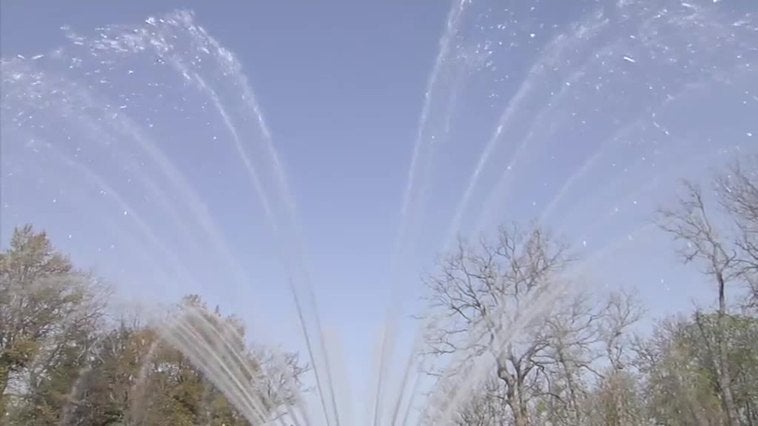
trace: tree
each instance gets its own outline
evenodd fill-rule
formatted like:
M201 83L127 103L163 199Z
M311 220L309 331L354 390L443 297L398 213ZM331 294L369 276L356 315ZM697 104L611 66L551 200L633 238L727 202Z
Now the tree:
M189 296L182 302L180 310L169 326L161 330L161 335L170 345L178 350L237 408L247 421L254 423L262 423L277 417L299 401L300 377L306 368L300 366L296 354L280 354L268 348L247 345L243 323L234 316L223 317L217 309L212 313L197 296Z
M461 425L482 426L505 425L510 413L508 407L505 403L504 389L501 385L498 378L493 377L486 380L483 386L475 391L473 395L457 413L457 424Z
M192 348L205 345L214 352L220 348L207 344L223 342L233 351L235 365L245 372L233 378L266 403L260 417L268 419L278 416L282 408L294 404L300 393L300 378L304 370L294 353L279 354L269 348L248 344L242 323L238 318L209 310L199 296L188 296L162 321L152 324L123 319L111 325L105 319L107 289L92 276L76 270L68 258L55 250L45 234L28 226L15 230L8 251L0 253L0 417L0 423L12 425L52 425L65 424L88 425L155 424L196 425L246 425L250 419L230 393L219 387L216 373L193 356ZM183 322L194 328L192 345L182 347L172 338L175 326ZM213 355L228 355L219 351Z
M728 361L734 376L731 389L734 396L735 416L732 420L739 424L755 424L758 420L756 405L758 396L758 341L758 320L750 316L731 315L720 318L718 314L708 314L697 312L690 318L676 318L665 320L658 325L651 339L640 343L638 365L643 379L642 384L646 400L648 416L659 424L682 425L705 425L722 424L727 420L719 376L718 347L722 341L726 343Z
M714 280L718 294L717 317L720 329L727 314L727 285L737 282L741 274L738 252L717 228L710 215L701 188L690 182L684 182L685 194L674 208L660 210L660 225L663 230L671 234L676 241L680 242L679 252L685 263L698 262L704 267L703 273ZM716 358L718 369L717 374L722 404L723 402L727 425L737 425L737 414L731 387L732 379L727 354L726 340L722 337L723 333L719 331Z
M92 333L97 327L103 315L105 288L90 276L75 269L67 257L55 251L44 232L36 232L28 225L14 231L8 250L0 254L0 413L5 415L10 403L23 412L19 416L33 416L36 424L57 423L72 382L85 362L87 354L93 342Z
M71 418L78 419L79 424L114 424L247 425L249 421L233 403L235 399L217 387L215 377L208 376L211 372L189 354L174 346L175 341L167 334L173 329L142 324L138 321L122 321L118 326L107 333L94 352L92 365L79 387L74 399L75 410ZM191 316L192 321L202 320L214 325L212 329L205 329L201 333L210 331L216 335L226 334L240 357L234 361L251 367L243 371L256 374L236 375L243 385L265 396L268 402L266 415L273 417L277 408L290 402L297 391L282 386L284 375L298 383L303 370L294 354L286 354L289 371L274 369L270 349L251 347L245 340L241 322L233 316L222 316L219 310L210 311L199 296L191 295L184 298L170 315L168 325L185 315L188 309L198 316ZM214 336L199 334L193 344L202 347L204 339L211 340ZM223 358L226 354L219 350L215 354Z
M100 331L101 336L92 353L88 370L81 377L79 385L71 396L71 405L66 417L76 420L78 424L87 425L101 424L106 425L130 424L145 413L145 407L139 405L145 393L151 359L156 354L159 341L154 330L143 325L138 321L127 321L122 318L114 328ZM161 398L165 395L155 394L152 398Z
M738 271L742 280L748 285L750 296L749 301L753 308L758 308L758 156L751 156L742 163L738 161L733 163L725 172L715 178L716 190L721 204L736 226L737 233L733 240L739 255L736 260ZM748 164L748 170L745 169L744 164Z
M678 250L685 263L695 262L704 267L703 272L713 280L717 290L716 338L715 359L717 367L716 375L727 424L732 425L737 424L737 412L733 392L733 374L728 360L725 323L730 310L727 291L732 288L739 292L739 286L748 287L747 307L755 307L758 300L758 179L754 168L747 172L738 160L722 174L714 177L714 187L716 198L722 207L721 212L709 205L701 189L691 182L684 182L685 194L673 208L660 210L660 226L680 243ZM749 164L758 164L758 157L751 157L745 161Z
M556 282L550 281L567 265L568 259L565 246L554 242L544 231L536 227L524 231L515 225L509 228L502 228L495 242L481 241L478 246L472 247L460 242L456 251L442 262L439 273L428 278L426 284L430 289L429 308L440 316L428 324L427 341L431 354L438 357L450 354L465 354L467 358L489 353L496 361L496 371L492 371L503 387L502 398L517 426L527 425L529 421L527 402L533 386L531 379L542 366L540 360L550 343L545 322L537 322L522 334L526 337L501 344L505 324L503 315L517 316L526 314L523 310L529 299Z
M515 225L501 230L494 242L483 240L473 246L461 241L456 250L441 261L438 272L429 276L425 281L430 290L428 301L427 352L438 365L429 372L436 376L442 400L438 405L450 404L448 395L456 392L456 377L465 376L472 361L487 357L494 360L491 373L459 406L455 407L455 421L459 424L566 424L629 425L639 421L642 415L640 398L634 385L637 377L631 370L635 355L631 349L633 329L644 313L633 294L623 291L595 294L569 287L564 273L572 260L566 245L557 242L539 227L523 229Z
M595 364L594 368L588 368L596 378L582 408L585 412L585 423L596 425L622 426L627 425L643 424L642 402L637 382L638 378L634 366L636 355L633 349L635 337L634 329L643 316L644 312L638 299L631 293L624 291L617 291L610 294L599 312L598 330L599 336L599 351L602 355Z
M600 298L594 299L582 291L568 292L566 282L559 276L571 261L566 245L556 242L543 230L537 227L522 229L515 225L508 228L502 228L494 242L483 240L475 247L460 241L456 250L441 262L439 272L427 278L426 283L430 290L428 305L431 315L426 335L429 354L448 367L431 372L444 378L467 374L464 367L477 357L488 356L495 360L492 375L457 413L462 424L504 422L505 412L517 426L543 421L555 424L578 424L587 421L586 403L591 382L601 374L594 368L605 347L619 364L625 356L615 346L639 316L621 295L604 303ZM450 365L452 355L456 356L457 364Z

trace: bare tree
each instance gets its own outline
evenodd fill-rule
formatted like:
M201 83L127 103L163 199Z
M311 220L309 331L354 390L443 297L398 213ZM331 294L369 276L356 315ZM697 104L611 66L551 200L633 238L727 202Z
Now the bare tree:
M34 232L31 225L15 230L8 250L0 255L0 413L13 392L16 400L33 397L39 399L30 405L38 408L49 405L52 412L66 403L64 395L70 384L66 382L71 374L78 375L79 366L84 365L85 359L94 341L93 336L104 310L106 289L91 276L76 270L66 257L55 251L44 232Z
M550 393L540 378L554 361L552 346L555 340L552 333L560 328L565 345L581 345L584 340L581 329L587 323L577 318L585 312L572 302L565 314L572 319L567 322L568 328L545 320L547 312L537 312L533 304L535 296L549 288L560 287L557 275L569 263L566 246L556 242L544 231L536 227L524 230L515 225L501 229L494 243L482 240L478 245L472 247L460 241L456 251L441 263L439 273L428 278L426 282L431 291L429 306L436 317L428 324L427 339L430 354L439 357L464 354L459 358L464 366L471 358L488 354L496 360L496 371L492 371L502 387L501 401L508 407L515 426L529 425L529 400L531 396ZM508 330L508 326L524 315L536 315L539 319L522 326L527 330ZM503 339L504 333L510 333L517 338Z
M636 387L637 378L633 367L637 356L633 350L635 337L634 328L643 316L644 312L638 299L629 291L618 291L610 294L599 312L598 332L600 344L598 349L602 355L597 365L602 368L601 372L592 370L598 378L587 406L589 424L608 425L628 425L641 424L642 411Z
M595 347L600 340L599 328L596 324L599 318L593 307L593 300L586 295L579 293L568 303L562 303L545 320L549 345L541 356L537 371L539 378L543 384L542 390L538 392L538 397L545 398L549 413L548 417L553 423L566 424L583 424L584 416L582 405L588 394L587 371L594 371L593 364L597 357Z
M504 390L498 379L493 377L486 380L483 386L475 391L473 396L469 399L464 407L457 414L456 424L463 426L503 426L508 424L507 421L509 412L505 400Z
M716 177L715 181L720 203L729 215L736 226L737 231L733 241L739 253L736 263L742 279L748 285L750 293L750 304L753 308L758 307L758 156L754 156L740 162L736 161L728 168L726 172Z

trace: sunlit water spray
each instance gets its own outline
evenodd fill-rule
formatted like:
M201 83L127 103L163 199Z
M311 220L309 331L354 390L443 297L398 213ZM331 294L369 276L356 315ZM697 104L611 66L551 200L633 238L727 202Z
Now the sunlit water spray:
M634 234L649 230L647 211L670 194L673 175L699 173L716 153L725 160L733 152L756 152L758 31L751 8L711 1L593 2L502 2L475 0L452 3L436 53L428 52L432 61L399 208L400 224L391 261L392 300L379 345L374 395L365 395L367 413L356 413L356 421L375 424L452 423L470 393L492 374L492 358L473 356L465 369L458 358L439 360L443 378L435 381L419 372L422 333L403 341L397 331L424 327L406 322L396 303L422 294L406 277L425 269L436 252L449 248L458 235L475 236L501 221L536 219L580 239L589 258L569 273L579 275L588 264L613 261L607 255L618 244L634 245ZM74 258L90 259L117 283L121 298L167 302L188 293L212 294L232 311L243 311L256 340L279 342L285 327L268 334L261 324L297 323L303 338L285 343L309 353L314 392L302 394L286 375L281 381L293 398L280 405L258 386L281 373L246 364L237 335L190 308L180 311L162 330L163 339L180 349L251 423L345 424L347 405L319 316L296 215L296 205L260 107L236 57L197 25L192 13L178 12L131 27L108 27L83 36L66 27L68 45L42 56L2 60L2 229L28 221L49 231ZM492 353L521 337L533 322L550 314L557 301L575 287L558 287L538 292L516 312L496 313L488 325L498 331ZM272 303L262 301L258 291L262 281L287 283L271 291ZM729 126L720 124L724 111L729 111ZM285 314L269 306L293 306ZM471 330L471 339L481 338L482 330ZM253 252L239 253L251 241ZM124 266L123 259L131 259L139 265Z
M310 355L326 423L339 423L331 374L320 322L303 257L293 200L269 133L253 94L236 58L193 22L191 13L180 12L160 18L150 18L141 26L132 28L110 27L99 29L97 36L82 36L65 27L70 44L46 55L3 59L3 125L4 217L33 222L55 234L68 235L73 255L101 259L97 266L108 270L120 258L143 254L142 266L150 269L129 276L123 265L117 272L122 292L131 285L146 286L138 291L122 296L140 299L160 288L161 299L221 286L229 291L249 293L251 272L233 252L230 231L219 226L218 215L245 214L244 229L233 230L236 237L262 240L261 231L271 230L274 252L286 261L285 270ZM250 420L261 420L254 397L230 396ZM237 395L241 390L231 387L235 372L227 370L227 382L219 382L221 389ZM204 352L194 358L195 362L212 362ZM194 351L178 339L173 342L185 352ZM37 191L32 200L16 190ZM88 217L77 217L76 209L86 209ZM207 170L209 164L224 165L224 169ZM62 222L67 222L68 230L59 229Z
M557 13L575 14L568 21L534 22L535 9L561 8L546 2L529 2L502 7L486 2L468 2L456 22L442 40L455 39L454 46L441 50L446 57L438 58L431 79L440 74L439 63L451 69L456 58L476 56L478 60L467 60L468 73L456 83L464 88L460 94L447 87L425 95L437 103L423 108L422 123L453 123L433 129L445 133L445 138L427 136L417 141L425 148L414 148L411 177L430 173L432 185L411 179L406 194L418 189L424 202L433 202L441 211L453 206L450 223L439 240L439 226L415 226L414 232L426 238L427 247L435 247L438 240L449 249L457 234L475 235L506 219L535 217L572 234L591 235L593 248L619 241L634 245L633 229L649 221L657 203L666 202L678 177L702 174L708 163L723 162L741 152L756 152L750 116L756 114L755 91L756 28L751 12L708 2L687 3L660 1L643 3L627 2L610 3L578 2ZM558 295L549 290L526 309L536 311L534 318L548 314ZM462 400L452 398L440 404L445 407L436 422L452 422ZM483 367L481 377L468 370L458 375L467 383L483 381L493 369ZM512 323L503 329L505 343L525 328ZM454 379L436 391L452 388L465 395L468 387ZM732 127L721 124L724 107L736 111ZM453 96L457 101L452 112L442 106ZM726 93L710 104L706 97L715 92ZM556 219L558 206L571 213ZM462 188L457 203L452 188ZM590 212L582 201L599 208ZM698 117L698 123L687 122L686 117ZM460 176L462 170L471 170L469 177ZM581 192L575 191L579 183L584 184ZM469 155L480 154L477 161Z

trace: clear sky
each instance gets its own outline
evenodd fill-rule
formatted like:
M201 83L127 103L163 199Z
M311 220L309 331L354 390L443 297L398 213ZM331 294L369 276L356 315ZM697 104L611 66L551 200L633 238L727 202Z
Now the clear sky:
M513 1L474 0L467 2L419 1L254 1L220 5L209 2L3 2L1 15L3 72L2 137L2 242L14 226L30 222L49 231L57 245L116 286L118 301L169 302L190 291L243 316L263 339L301 347L285 271L300 270L300 253L310 277L294 272L297 282L312 284L327 333L340 342L341 362L352 386L364 393L386 308L400 300L409 308L421 292L418 278L456 234L476 235L506 221L540 219L572 242L579 253L596 260L588 269L596 286L636 286L655 316L682 309L710 294L699 276L679 266L665 238L650 225L654 208L670 201L679 177L701 179L735 156L758 152L758 98L756 4L750 0L617 2Z

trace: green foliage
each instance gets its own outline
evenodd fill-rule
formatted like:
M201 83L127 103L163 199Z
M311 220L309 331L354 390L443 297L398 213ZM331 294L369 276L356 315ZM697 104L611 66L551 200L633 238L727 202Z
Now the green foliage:
M15 231L8 250L0 254L0 418L3 425L116 425L133 424L210 425L244 425L249 424L190 360L164 340L154 327L135 321L120 321L114 326L104 322L106 290L90 276L75 269L67 257L55 251L45 234L26 226ZM214 331L225 330L234 348L242 355L250 373L246 379L252 386L265 379L261 373L264 353L247 348L242 322L234 316L223 317L218 310L211 312L198 295L184 297L176 311L191 308L200 315L195 319L214 324ZM291 401L290 394L274 388L272 383L262 383L261 388L281 393L281 397L273 398L269 408ZM303 371L291 353L288 358L294 380ZM213 335L201 337L210 341Z
M74 269L68 258L56 252L44 233L37 233L28 225L15 231L8 250L0 254L0 395L0 412L11 410L25 424L57 424L63 411L67 393L83 362L102 315L104 289L87 275Z

